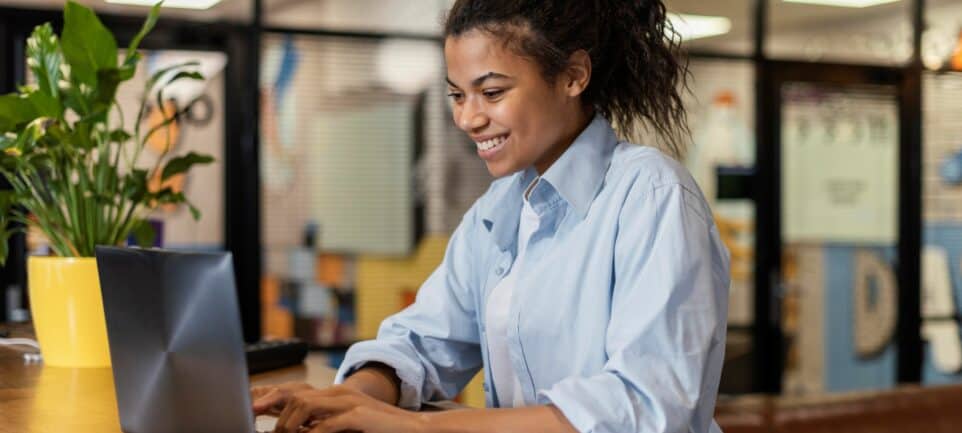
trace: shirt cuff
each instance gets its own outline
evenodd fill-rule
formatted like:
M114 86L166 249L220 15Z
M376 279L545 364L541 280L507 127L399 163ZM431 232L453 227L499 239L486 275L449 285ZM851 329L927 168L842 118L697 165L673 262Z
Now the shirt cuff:
M421 391L424 378L423 370L420 365L405 360L404 356L389 349L381 349L377 348L374 340L355 344L348 351L342 364L337 373L334 383L341 384L345 379L359 370L369 363L376 362L384 364L394 369L396 374L400 380L400 396L397 406L404 409L413 410L420 410L422 399Z
M576 430L583 433L619 432L634 431L635 427L624 422L630 415L631 409L625 406L615 399L610 398L610 393L623 386L619 379L613 375L601 375L590 377L573 377L562 380L547 390L540 390L537 394L538 405L552 405L558 408Z

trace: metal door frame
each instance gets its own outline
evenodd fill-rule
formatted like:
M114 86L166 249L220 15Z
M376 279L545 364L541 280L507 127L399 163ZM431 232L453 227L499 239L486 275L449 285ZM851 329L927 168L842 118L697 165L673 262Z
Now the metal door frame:
M921 120L920 75L910 68L782 61L766 61L759 69L758 144L757 148L758 174L756 192L757 213L756 224L755 322L754 327L755 350L756 388L759 392L780 393L784 366L785 344L781 326L781 308L782 294L780 288L783 245L782 238L781 115L783 104L781 89L783 84L793 82L843 86L856 85L888 85L896 87L899 107L898 194L898 229L896 273L899 289L898 295L899 311L896 335L897 348L898 382L917 382L921 379L922 355L920 296L921 202Z

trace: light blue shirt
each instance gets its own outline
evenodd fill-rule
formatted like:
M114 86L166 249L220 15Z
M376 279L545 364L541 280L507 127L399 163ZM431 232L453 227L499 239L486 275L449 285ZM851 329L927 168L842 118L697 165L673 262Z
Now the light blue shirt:
M523 268L519 268L509 318L508 339L511 364L520 380L525 404L554 404L579 432L719 432L713 416L725 346L729 277L729 253L720 240L709 209L691 176L679 164L653 148L619 142L608 121L598 115L531 190L529 200L542 222L530 239ZM530 169L494 181L487 192L471 207L449 241L443 262L419 289L415 304L383 321L376 339L352 345L338 373L336 384L368 362L381 362L394 368L402 382L399 406L416 410L424 401L452 399L488 360L484 320L487 295L511 269L516 257L519 219L524 191L538 173ZM484 370L487 407L499 407L497 391L491 387L490 371Z

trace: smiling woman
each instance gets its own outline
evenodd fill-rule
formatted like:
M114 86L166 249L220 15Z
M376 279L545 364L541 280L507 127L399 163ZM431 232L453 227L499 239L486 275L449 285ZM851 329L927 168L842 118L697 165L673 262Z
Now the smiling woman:
M454 123L475 142L478 154L497 179L467 213L449 242L443 262L421 287L414 305L384 321L376 339L353 345L342 364L335 387L318 390L298 384L252 389L255 412L279 414L277 432L314 431L617 432L720 431L712 418L724 352L730 261L700 190L682 166L656 148L619 141L612 123L625 135L646 126L660 134L670 155L682 154L680 143L688 130L678 88L685 88L686 65L676 58L678 42L661 1L458 0L449 12L445 29L445 61ZM488 410L414 413L426 401L453 398L483 366Z
M479 155L486 163L491 174L496 177L502 177L533 165L542 173L551 165L591 119L590 111L577 96L585 89L591 74L590 62L584 52L580 52L567 73L567 82L556 80L552 83L545 81L537 63L507 50L500 41L484 33L473 32L463 36L450 38L445 45L445 55L448 60L448 73L449 95L452 100L454 120L458 127L465 131L477 145ZM570 119L571 122L561 123L559 128L558 119Z

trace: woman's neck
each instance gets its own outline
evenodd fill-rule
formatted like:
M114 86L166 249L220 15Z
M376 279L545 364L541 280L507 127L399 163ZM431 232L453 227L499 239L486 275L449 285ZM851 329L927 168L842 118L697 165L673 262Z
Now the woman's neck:
M578 136L588 127L594 116L594 108L587 108L589 109L579 110L573 122L562 122L563 125L574 125L562 134L562 139L545 154L539 161L535 162L534 167L540 176L544 174L550 167L571 145Z

